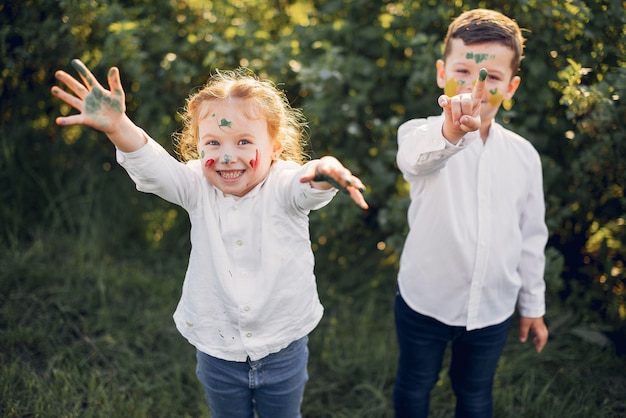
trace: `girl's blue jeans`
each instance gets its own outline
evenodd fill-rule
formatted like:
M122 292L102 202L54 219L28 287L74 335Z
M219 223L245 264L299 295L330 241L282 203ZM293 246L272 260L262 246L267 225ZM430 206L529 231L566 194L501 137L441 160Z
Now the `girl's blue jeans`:
M308 337L303 337L282 350L255 361L237 362L222 360L197 351L197 375L205 390L206 398L212 418L253 418L256 410L258 418L301 418L300 410L305 384L308 379L307 369L308 355Z
M511 322L511 317L500 324L476 330L468 331L463 327L446 325L434 319L415 312L407 305L398 291L395 302L395 318L399 349L398 368L394 388L394 406L396 418L420 418L428 416L430 395L431 390L438 380L445 351L450 341L452 345L449 375L456 398L456 418L490 418L493 413L493 398L492 394L495 371L507 337Z

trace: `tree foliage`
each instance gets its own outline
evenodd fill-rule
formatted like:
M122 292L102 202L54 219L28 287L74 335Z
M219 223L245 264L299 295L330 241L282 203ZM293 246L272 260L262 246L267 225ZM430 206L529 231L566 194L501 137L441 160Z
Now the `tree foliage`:
M1 104L0 175L2 245L30 242L53 233L101 243L98 249L119 257L130 251L138 255L147 248L176 256L187 252L187 220L179 209L150 196L138 194L114 160L112 148L102 135L81 127L59 128L53 123L57 114L72 112L49 95L56 69L70 70L69 60L80 57L102 81L109 66L120 66L131 118L171 150L171 134L179 128L178 113L189 93L202 84L215 69L244 66L277 83L310 120L311 156L334 154L366 182L371 209L364 213L344 197L312 216L311 226L319 279L330 283L329 291L336 288L355 294L392 288L406 228L407 187L395 165L396 129L405 120L437 113L435 70L447 24L464 9L489 6L515 18L526 31L527 43L521 71L522 83L511 109L500 111L499 120L531 141L542 155L550 233L547 275L550 297L584 313L585 320L623 327L626 322L625 233L626 109L624 102L626 78L626 13L620 0L578 0L472 1L270 0L212 1L192 0L152 2L133 0L10 0L0 6L2 49L0 83Z

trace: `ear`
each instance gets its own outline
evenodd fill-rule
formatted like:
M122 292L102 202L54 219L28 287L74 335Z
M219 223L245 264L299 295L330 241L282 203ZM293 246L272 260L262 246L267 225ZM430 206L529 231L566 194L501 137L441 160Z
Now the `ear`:
M273 145L272 160L274 161L278 159L282 151L282 144L280 141L276 140L274 142L273 140Z
M436 63L436 68L437 84L439 88L444 89L446 85L445 68L445 63L443 60L439 59Z
M512 98L519 86L521 82L521 78L518 76L514 76L509 83L506 91L504 95L504 99L507 100Z

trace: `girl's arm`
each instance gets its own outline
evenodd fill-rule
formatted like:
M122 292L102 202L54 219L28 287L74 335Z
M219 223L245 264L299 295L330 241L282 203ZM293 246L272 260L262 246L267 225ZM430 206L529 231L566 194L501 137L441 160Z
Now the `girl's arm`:
M119 70L113 66L108 73L108 83L111 90L106 90L84 64L80 60L76 59L71 63L80 75L82 83L64 71L57 71L54 76L66 86L73 94L67 92L57 86L53 86L51 90L53 95L79 111L79 114L57 118L56 123L61 126L78 125L85 125L105 133L112 143L120 150L126 152L136 151L146 143L143 133L126 115L125 96L120 79Z
M333 187L346 191L357 205L364 209L369 207L362 194L365 190L365 187L360 179L352 174L337 158L330 156L326 156L321 158L311 165L304 175L300 178L300 182L305 183L309 182L312 187L320 189L329 189Z

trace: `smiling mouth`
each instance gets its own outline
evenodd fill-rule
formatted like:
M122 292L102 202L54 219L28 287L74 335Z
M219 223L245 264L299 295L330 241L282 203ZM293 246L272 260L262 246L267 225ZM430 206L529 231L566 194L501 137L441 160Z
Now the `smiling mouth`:
M226 171L218 171L218 173L222 179L227 180L233 180L237 179L242 176L245 172L245 170L230 170Z

